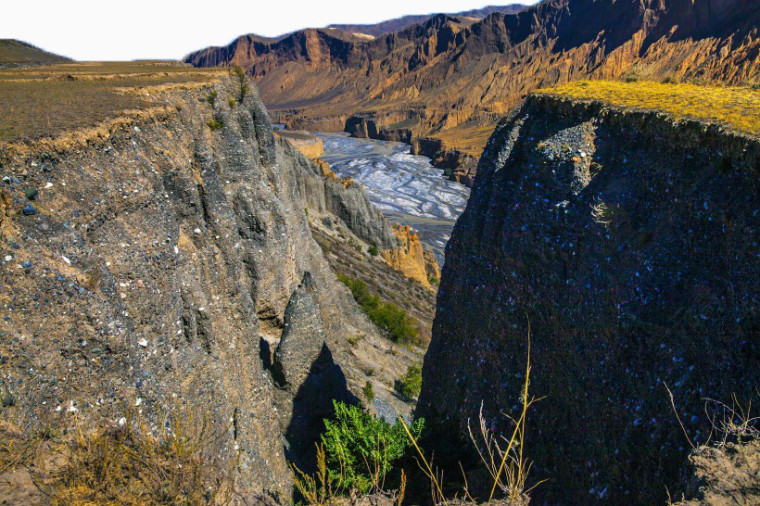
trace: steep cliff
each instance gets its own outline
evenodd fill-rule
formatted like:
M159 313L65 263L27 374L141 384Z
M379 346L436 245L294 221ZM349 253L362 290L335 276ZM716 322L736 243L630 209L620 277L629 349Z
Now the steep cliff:
M328 27L338 29L345 32L366 34L377 37L400 31L410 26L423 23L435 16L431 14L429 15L409 15L369 25L333 24ZM449 14L450 16L480 19L484 18L496 12L504 14L511 14L519 12L528 6L520 4L512 4L503 6L487 6L479 9L475 9Z
M439 462L455 466L470 446L468 442L453 443L453 434L466 434L467 420L476 418L482 401L488 427L498 434L512 430L504 415L517 413L531 334L530 394L544 398L529 411L525 453L534 463L531 480L549 479L530 494L539 502L578 504L608 501L615 504L650 504L663 502L667 490L676 498L684 488L683 471L689 446L673 413L665 384L673 391L675 405L689 437L704 442L711 430L704 411L705 399L737 399L746 405L760 381L760 349L757 342L760 265L756 259L760 235L760 142L757 137L732 131L719 124L673 117L659 112L618 108L598 101L569 99L561 94L531 96L515 117L499 124L480 161L472 195L447 248L432 339L425 361L418 412L431 423L430 443Z
M115 122L109 130L72 144L32 143L4 146L2 164L0 306L4 312L0 342L0 389L3 393L2 420L32 431L41 424L65 428L76 422L80 428L111 426L130 409L153 431L170 424L174 406L208 421L212 455L232 470L237 490L249 501L264 496L288 500L292 491L286 458L308 466L317 427L333 399L356 401L370 368L375 368L373 381L391 385L396 374L383 369L388 344L355 304L350 292L334 277L309 229L305 210L309 205L336 212L332 219L381 246L395 240L389 226L360 190L326 183L318 168L289 147L276 142L266 111L253 90L244 88L236 77L212 76L210 82L139 89L167 109L160 117ZM390 387L375 389L379 401L391 399ZM413 357L402 354L393 358L402 362L414 363Z
M305 30L273 42L246 35L225 48L211 48L189 55L186 60L194 65L241 65L258 81L265 102L283 122L311 130L342 129L358 123L368 125L355 133L394 139L434 136L442 142L438 155L461 166L453 176L470 182L474 176L474 164L499 117L519 104L532 89L587 77L610 79L628 75L736 83L757 81L760 68L759 38L760 4L742 0L547 0L517 14L495 13L479 21L461 17L440 15L406 29L369 41L335 30Z

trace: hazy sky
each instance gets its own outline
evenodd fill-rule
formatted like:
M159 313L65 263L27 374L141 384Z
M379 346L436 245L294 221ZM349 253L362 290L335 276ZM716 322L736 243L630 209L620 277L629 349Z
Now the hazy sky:
M486 6L490 0L311 0L249 0L245 1L223 0L14 0L3 2L0 24L0 38L20 39L55 53L81 60L179 59L191 51L212 45L225 45L240 35L250 33L274 36L306 27L319 27L334 23L372 23L404 15L462 11ZM507 5L513 1L491 0L491 4ZM532 5L538 0L521 0Z

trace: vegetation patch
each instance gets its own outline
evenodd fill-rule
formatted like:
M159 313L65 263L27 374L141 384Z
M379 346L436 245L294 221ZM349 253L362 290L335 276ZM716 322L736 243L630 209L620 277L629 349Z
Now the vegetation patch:
M337 278L350 289L354 298L373 323L386 332L392 341L407 344L418 344L419 338L418 332L404 310L390 303L382 303L380 297L368 291L367 284L362 281L352 279L340 273Z
M407 368L407 371L401 379L396 381L395 388L397 392L408 398L412 398L413 399L418 397L421 391L422 381L422 369L421 365L412 365Z
M381 418L375 417L359 407L334 401L335 416L333 420L325 420L325 432L321 437L321 444L318 448L317 456L319 473L316 480L293 468L296 486L304 497L311 503L324 503L330 501L330 496L348 495L353 492L364 494L379 489L393 469L393 465L403 456L411 444L407 431L415 438L419 438L424 426L424 419L419 419L406 428L402 421L398 420L392 425Z
M100 504L148 505L171 504L184 505L229 503L234 492L234 487L226 466L219 462L212 447L217 436L209 432L206 420L195 420L192 416L177 410L172 412L157 433L130 413L114 427L89 430L79 427L73 431L49 430L39 431L28 437L6 425L0 425L0 475L7 472L28 472L31 478L30 483L53 504L79 505Z
M679 119L686 118L719 122L733 129L756 135L760 132L760 93L752 87L730 87L712 86L678 83L671 79L661 83L646 81L576 81L561 86L539 90L535 93L564 96L569 98L601 101L612 105L632 108L666 112Z

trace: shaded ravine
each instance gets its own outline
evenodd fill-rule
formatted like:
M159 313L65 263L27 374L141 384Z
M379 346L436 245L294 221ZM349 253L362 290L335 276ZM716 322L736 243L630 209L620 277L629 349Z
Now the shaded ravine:
M329 163L334 172L341 178L351 178L363 184L370 201L381 210L390 221L409 225L418 232L421 242L435 252L439 262L443 263L444 250L457 219L463 211L469 197L470 190L464 186L444 178L441 170L431 166L429 158L410 154L410 146L404 143L353 138L344 133L315 133L324 143L324 154L320 157Z

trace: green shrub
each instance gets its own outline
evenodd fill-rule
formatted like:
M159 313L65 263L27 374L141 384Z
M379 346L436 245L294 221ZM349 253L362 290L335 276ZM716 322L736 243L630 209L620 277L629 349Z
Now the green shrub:
M395 388L399 393L409 398L417 398L421 392L422 378L422 369L420 365L412 365L407 368L407 372L401 379L396 381Z
M208 125L211 130L220 130L224 125L223 121L213 119L207 122Z
M363 393L367 401L371 404L375 397L372 381L366 381L365 385L362 390Z
M372 256L377 256L379 252L377 247L373 245L368 248L368 253Z
M373 323L386 332L392 341L407 344L417 344L419 340L418 332L407 315L405 311L392 304L384 304L377 295L369 293L366 283L359 280L354 280L344 275L338 275L338 279L350 289L354 298Z
M216 100L218 97L218 93L216 90L212 90L207 96L206 99L209 104L213 107L215 106Z
M328 475L337 486L347 491L355 490L366 494L378 480L382 480L392 469L393 463L403 456L410 442L402 425L398 420L393 426L380 418L374 417L359 407L334 401L335 420L324 420L326 431L321 437L326 457ZM418 419L409 428L414 438L418 438L424 426L424 419Z

